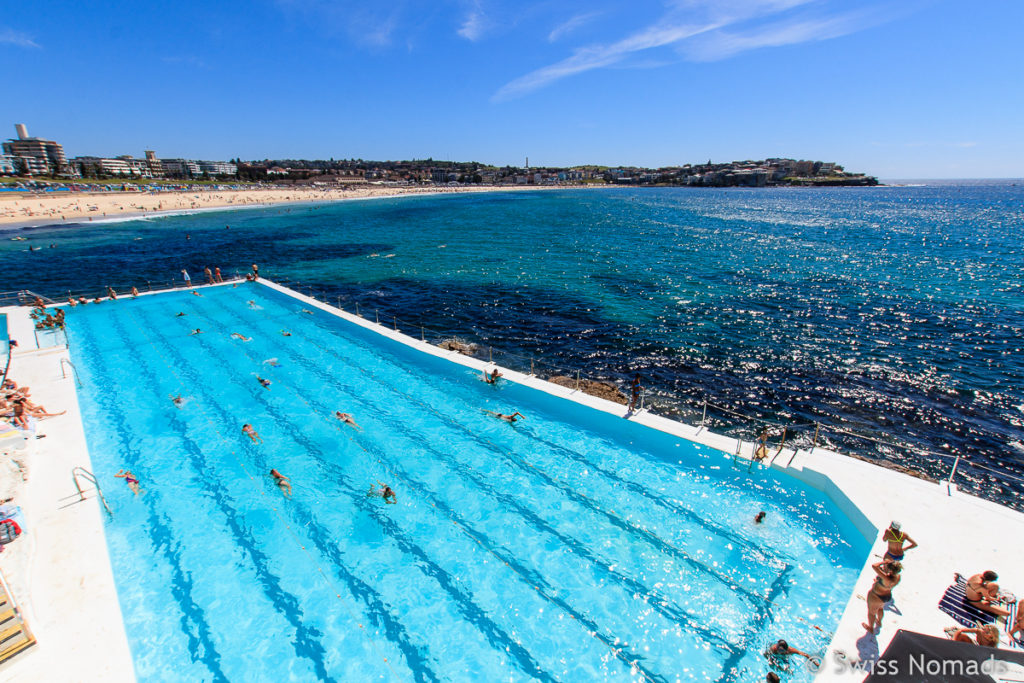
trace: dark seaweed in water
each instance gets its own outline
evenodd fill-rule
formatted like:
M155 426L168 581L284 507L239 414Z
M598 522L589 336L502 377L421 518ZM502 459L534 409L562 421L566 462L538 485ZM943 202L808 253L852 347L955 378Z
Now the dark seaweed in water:
M6 290L27 288L60 297L68 290L99 294L103 287L170 281L184 266L197 278L204 266L220 265L227 273L259 261L263 275L310 285L350 310L358 300L365 316L378 308L384 318L477 342L499 361L522 368L533 357L542 372L615 381L623 388L639 373L656 410L696 421L706 398L713 427L750 440L761 430L757 417L786 425L790 441L809 447L818 423L820 442L857 455L894 462L939 479L948 474L954 454L964 455L957 479L961 487L1021 507L1024 469L1024 188L992 185L899 188L778 190L617 190L406 198L339 204L315 209L265 209L17 231L30 241L0 243ZM58 247L29 253L27 246L52 243Z

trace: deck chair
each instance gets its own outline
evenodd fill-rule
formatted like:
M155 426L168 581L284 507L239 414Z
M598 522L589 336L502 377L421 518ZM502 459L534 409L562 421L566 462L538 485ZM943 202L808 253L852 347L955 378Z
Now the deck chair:
M992 624L996 619L995 615L989 613L968 602L966 598L966 579L960 574L955 574L955 581L944 593L938 604L939 609L950 616L958 623L967 627L974 627L979 624Z

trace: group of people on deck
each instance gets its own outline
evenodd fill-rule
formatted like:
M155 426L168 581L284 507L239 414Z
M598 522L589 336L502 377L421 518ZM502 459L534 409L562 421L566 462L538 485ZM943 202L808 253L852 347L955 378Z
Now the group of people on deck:
M42 406L32 401L30 387L23 385L19 386L11 377L4 379L0 394L0 417L7 417L15 427L26 431L31 429L30 418L41 419L62 415L66 412L50 413ZM10 344L15 347L17 343L12 340Z

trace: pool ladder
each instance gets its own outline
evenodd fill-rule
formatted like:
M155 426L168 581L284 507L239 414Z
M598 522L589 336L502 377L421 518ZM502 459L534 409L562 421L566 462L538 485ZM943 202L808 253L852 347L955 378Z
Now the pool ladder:
M88 470L79 466L72 468L72 474L75 485L79 495L79 502L86 500L85 494L79 483L79 476L93 483L98 497L107 513L112 517L112 511L106 501L99 484L94 475Z
M65 365L70 366L73 372L74 377L79 388L83 386L81 382L75 366L72 361L66 358L62 357L60 360L60 365L62 373L62 378L67 378L65 367Z

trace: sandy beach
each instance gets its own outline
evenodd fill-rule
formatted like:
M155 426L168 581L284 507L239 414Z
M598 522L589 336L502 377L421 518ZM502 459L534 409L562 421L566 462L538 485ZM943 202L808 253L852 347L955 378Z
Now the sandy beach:
M528 190L541 189L534 186L500 187L489 186L449 187L414 187L357 186L343 189L309 188L288 188L229 190L201 190L154 192L60 192L47 195L8 193L12 196L0 196L0 226L24 226L100 220L118 217L149 215L154 213L303 202L321 202L404 195Z

